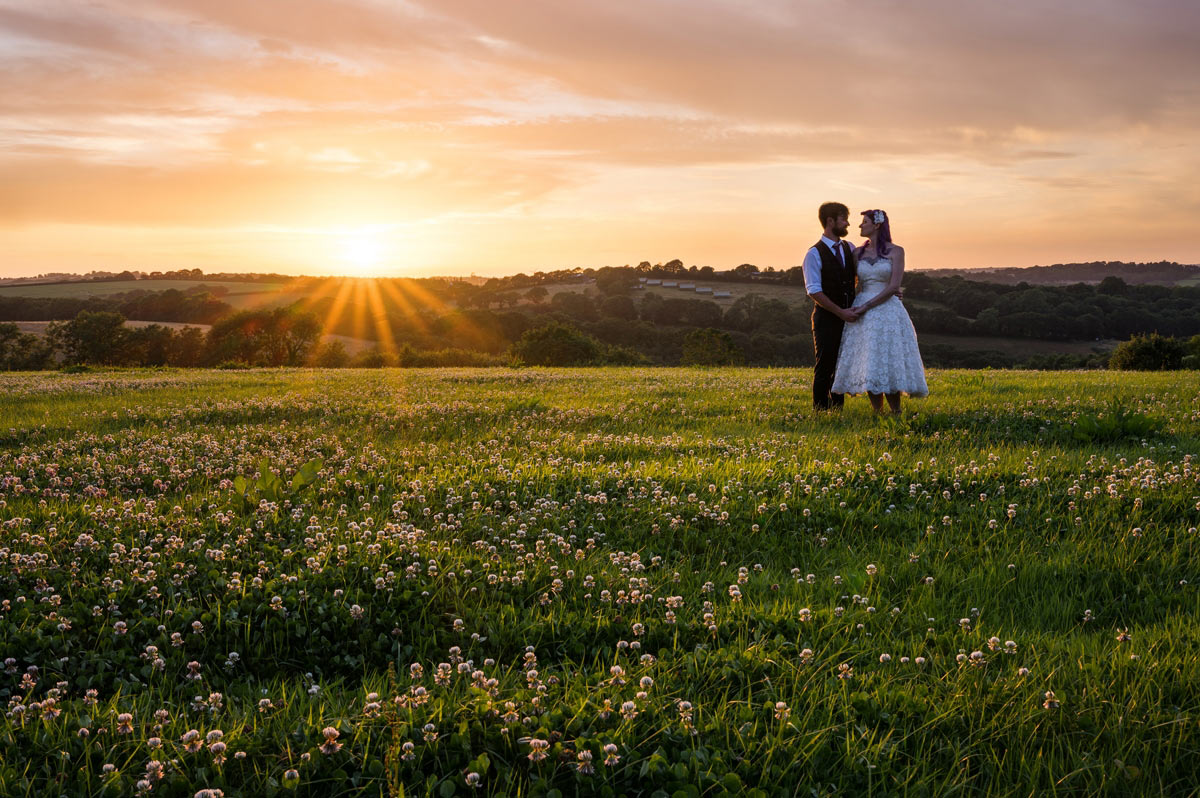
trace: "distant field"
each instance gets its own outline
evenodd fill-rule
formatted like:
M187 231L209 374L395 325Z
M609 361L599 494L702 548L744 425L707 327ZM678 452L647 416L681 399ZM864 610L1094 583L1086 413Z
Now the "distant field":
M632 291L631 295L636 301L646 293L653 293L666 298L700 299L713 301L723 306L731 305L742 297L751 294L757 294L763 298L778 299L790 305L802 304L807 301L807 295L802 286L788 286L772 284L738 283L682 279L681 282L692 282L698 287L709 287L716 291L730 291L731 297L725 298L715 298L710 294L701 294L691 289L683 289L658 286L648 286ZM568 292L597 294L594 281L583 283L571 283L549 284L544 286L552 297L554 294Z
M138 290L145 291L165 291L171 289L186 291L202 285L227 288L229 292L226 298L238 295L267 294L276 292L283 288L284 284L268 283L229 282L204 280L200 281L180 280L131 280L107 282L86 282L0 286L0 297L22 296L52 298L82 298L106 296Z
M229 304L238 310L264 307L268 308L286 305L309 297L309 292L303 291L260 290L237 294L231 294L220 297L221 300Z
M693 282L698 287L709 287L716 291L727 291L731 293L730 297L716 298L711 294L696 293L695 289L685 289L657 286L645 286L634 290L629 294L637 301L648 292L667 298L699 299L713 301L724 307L728 307L745 296L755 294L765 299L777 299L790 306L807 306L809 302L805 287L797 285L782 285L766 283L732 283L712 281L697 281L681 280L681 282ZM593 280L586 283L563 283L544 286L552 297L558 293L570 292L581 293L597 293ZM905 299L907 306L931 309L945 309L944 305L935 301Z
M63 298L79 298L102 297L134 291L149 291L156 292L174 289L185 291L202 286L227 289L228 293L219 296L220 300L239 310L257 308L270 308L290 304L309 296L309 291L287 290L288 285L280 283L254 283L231 281L142 280L134 281L94 282L0 286L0 297Z
M370 340L341 335L327 334L321 338L321 342L341 341L348 354L353 355L376 346L378 342ZM173 329L181 329L185 327L195 327L206 333L212 325L204 324L190 324L174 322L161 322L138 320L127 320L125 325L138 328L156 324ZM14 322L23 333L31 333L37 335L44 335L48 325L55 322L43 321L20 321Z
M699 294L692 290L655 286L648 286L634 293L655 293L664 297L705 299L714 301L721 305L730 305L747 295L756 294L766 299L777 299L793 306L808 302L807 294L802 286L791 286L771 284L741 283L732 283L713 281L694 281L681 278L680 282L693 282L698 287L709 287L715 291L729 291L732 297L724 298L715 298L710 294Z
M178 322L162 322L135 320L127 320L125 325L137 328L149 326L155 324L173 329L181 329L187 327L195 327L205 331L212 325L200 324L190 324ZM14 323L22 333L30 333L36 335L44 335L48 325L59 322L45 321L18 321L5 323Z

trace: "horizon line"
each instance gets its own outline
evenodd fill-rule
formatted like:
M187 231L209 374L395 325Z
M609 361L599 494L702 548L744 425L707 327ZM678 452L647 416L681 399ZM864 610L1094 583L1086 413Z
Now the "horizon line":
M638 268L630 263L619 266L572 266L526 272L518 271L506 274L481 275L473 272L468 274L445 274L407 275L382 273L370 275L332 274L290 274L286 272L238 270L208 273L197 267L181 267L177 269L161 270L160 274L181 271L200 271L203 278L224 274L253 275L276 275L293 279L350 279L373 280L401 279L424 280L476 280L503 279L519 275L532 276L556 272L577 271L581 273L608 268ZM1094 260L1011 266L973 267L939 266L922 266L905 269L909 272L942 271L955 271L988 273L1009 270L1018 270L1104 263L1120 263L1133 266L1144 266L1165 264L1191 268L1200 267L1200 263L1188 263L1172 260L1145 261ZM0 285L14 281L61 278L84 278L90 275L119 275L126 272L135 275L135 280L151 278L155 271L124 269L119 271L95 270L87 273L69 272L49 272L33 275L17 275L0 277ZM773 269L769 274L782 274L795 266L782 269L768 265L759 269ZM736 267L713 270L717 273L731 273ZM86 281L63 279L62 282ZM658 262L652 268L664 265ZM689 268L707 268L693 265Z

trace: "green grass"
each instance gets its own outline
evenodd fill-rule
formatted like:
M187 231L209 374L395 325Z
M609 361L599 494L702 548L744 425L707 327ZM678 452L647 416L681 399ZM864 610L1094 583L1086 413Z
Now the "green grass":
M450 370L133 371L0 375L0 653L0 753L0 795L130 795L149 777L153 795L191 796L209 787L231 795L932 795L1194 795L1200 740L1200 557L1200 381L1195 373L930 371L931 398L907 402L903 418L875 419L858 398L839 416L812 415L807 371L734 369ZM321 461L317 482L280 501L249 491L249 513L230 487L237 475L255 476L263 458L288 481L306 462ZM546 740L548 757L534 762L532 740ZM187 751L190 729L205 743Z

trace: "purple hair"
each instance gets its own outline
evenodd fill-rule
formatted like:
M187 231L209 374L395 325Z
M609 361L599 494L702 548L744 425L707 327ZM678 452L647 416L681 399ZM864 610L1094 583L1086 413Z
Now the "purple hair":
M873 222L875 219L875 214L883 214L883 219L882 223L876 222L880 227L878 239L879 250L878 255L881 257L886 256L891 247L892 241L890 229L890 221L885 211L876 209L861 212L864 216L870 214ZM860 252L865 252L869 244L869 241L863 243Z

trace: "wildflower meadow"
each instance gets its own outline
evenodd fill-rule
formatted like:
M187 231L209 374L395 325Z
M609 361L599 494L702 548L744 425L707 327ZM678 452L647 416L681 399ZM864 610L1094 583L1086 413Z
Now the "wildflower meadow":
M1194 373L930 371L931 398L906 402L902 417L874 417L860 398L839 415L815 416L806 370L607 369L108 371L0 375L0 796L703 796L1198 795L1200 788L1200 378Z

